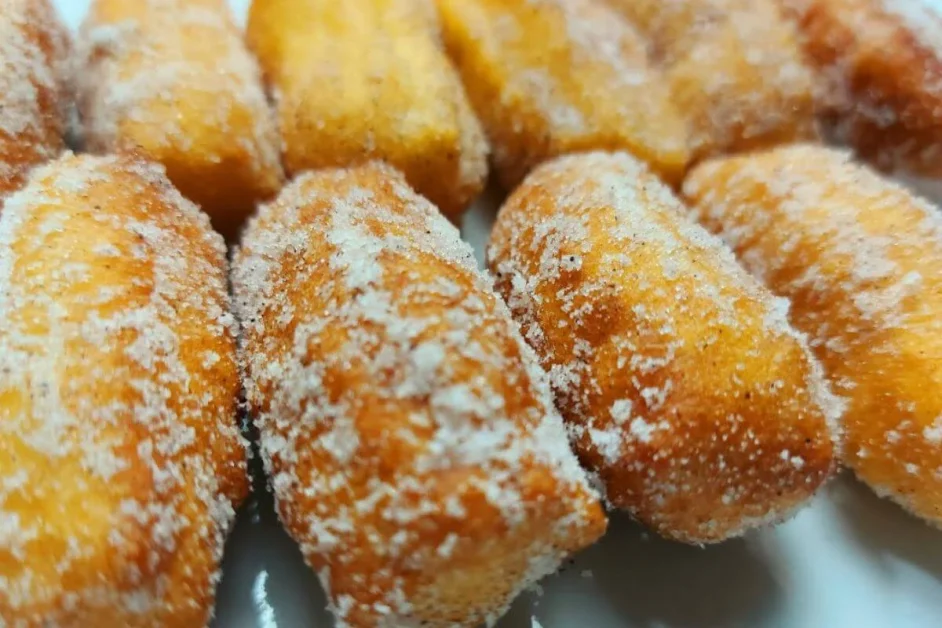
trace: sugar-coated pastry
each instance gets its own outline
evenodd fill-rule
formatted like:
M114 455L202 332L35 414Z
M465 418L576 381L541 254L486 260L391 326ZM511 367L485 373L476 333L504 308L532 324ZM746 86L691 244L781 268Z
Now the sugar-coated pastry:
M655 62L661 65L670 88L674 104L688 119L691 145L695 158L721 153L738 152L771 145L816 137L812 73L804 63L793 25L787 21L774 0L606 0L649 37Z
M292 174L315 168L352 166L373 159L382 159L400 169L413 187L436 204L450 219L457 220L471 201L481 192L487 177L487 144L458 76L442 48L437 17L429 0L252 0L247 30L248 39L259 58L276 101L286 168Z
M87 148L100 153L133 146L151 159L163 164L176 187L211 216L215 228L230 238L236 235L257 201L273 196L282 185L282 175L274 115L266 100L258 66L248 50L224 0L93 0L80 34L80 68L77 82L79 111Z
M820 103L837 139L851 145L861 156L881 169L907 171L923 176L942 178L942 5L932 0L778 0L797 18L808 59L819 70Z
M596 153L566 156L537 168L502 206L489 244L488 262L499 289L549 374L558 404L574 436L574 446L585 464L602 478L610 505L622 508L664 536L689 543L717 542L741 534L749 528L782 520L804 503L834 470L840 403L830 392L805 340L786 322L787 301L775 298L739 266L728 248L686 217L679 201L642 163L624 153Z
M8 197L0 221L0 554L0 624L11 628L198 627L207 625L212 611L224 536L247 489L243 446L236 422L239 375L236 360L235 322L227 295L225 248L204 214L172 188L159 166L123 156L66 156L34 170L24 188Z
M668 88L660 75L649 67L645 42L629 24L598 0L436 0L441 15L446 46L460 71L469 95L490 139L497 174L506 188L515 187L529 171L546 159L569 152L594 149L624 149L649 162L657 174L672 182L679 182L688 159L686 123L670 101Z
M708 162L692 172L683 189L706 226L719 233L736 251L745 265L775 292L792 299L791 321L809 336L834 385L835 391L850 400L845 420L846 444L844 461L880 495L890 497L910 511L936 525L942 525L942 365L942 218L938 209L866 168L853 163L845 153L821 147L800 145L744 157Z
M49 0L0 0L0 199L23 184L31 168L55 157L63 148L69 98L66 57L69 44L68 34Z
M244 333L241 347L248 405L260 429L262 456L271 480L279 516L324 585L339 626L361 628L381 626L472 627L495 621L522 589L555 569L564 557L600 538L607 524L601 506L571 450L544 374L487 278L476 267L471 249L431 204L410 189L399 172L374 162L354 168L309 172L298 177L250 223L233 263L233 284Z

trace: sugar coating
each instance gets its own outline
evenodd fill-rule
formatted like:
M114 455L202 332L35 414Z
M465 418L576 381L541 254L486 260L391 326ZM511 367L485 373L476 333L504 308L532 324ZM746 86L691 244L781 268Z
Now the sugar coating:
M81 29L79 40L78 101L87 148L103 153L119 147L132 147L165 166L174 185L211 215L217 227L231 235L258 201L276 194L282 179L277 128L263 89L259 67L247 49L224 0L143 0L131 3L120 0L95 0Z
M402 171L412 186L434 203L449 217L456 221L484 186L488 171L488 145L459 78L442 47L437 16L431 0L255 0L248 15L247 38L261 62L278 111L285 166L291 175L316 168L353 166L373 159L386 161Z
M536 169L500 210L488 249L488 263L527 340L543 361L579 456L604 482L608 499L668 537L692 543L715 542L790 515L832 472L842 404L831 394L804 338L787 323L788 302L774 297L740 268L725 245L687 219L681 204L640 162L624 153L590 153L559 158Z
M66 28L60 23L53 7L47 0L0 0L0 197L22 185L31 168L52 158L62 149L68 99L66 57L69 43Z
M205 625L210 618L225 534L247 489L243 443L234 420L239 386L235 352L236 327L226 290L225 248L200 211L174 191L160 167L124 156L65 156L34 171L26 187L7 198L0 225L0 373L0 624L13 627Z
M262 455L274 489L278 513L327 590L339 626L474 626L493 623L521 590L555 569L563 557L600 537L606 525L599 502L571 451L544 374L457 231L392 168L375 163L348 170L327 170L301 175L252 222L234 259L233 283L244 332L242 351L247 401L260 429Z
M696 158L815 137L811 70L804 63L794 28L783 16L774 0L606 0L648 38L655 61L662 68L671 90L674 105L688 118L691 147Z
M437 0L442 18L445 45L461 73L469 95L490 139L498 176L506 187L512 188L533 168L546 159L577 150L621 148L649 161L660 176L677 181L689 157L685 122L670 100L669 90L660 74L649 66L645 42L628 23L603 3L590 0Z
M937 208L853 161L845 152L808 145L799 145L741 158L709 162L693 171L683 188L698 217L732 246L746 266L777 293L792 299L791 321L808 334L838 393L847 397L845 462L876 490L937 525L942 523L942 450L939 433L942 399L937 393L942 382L942 219Z
M920 176L942 178L942 10L935 0L783 0L783 4L799 25L807 58L818 71L817 101L829 125L829 132L837 141L850 145L864 158L881 169L907 171Z

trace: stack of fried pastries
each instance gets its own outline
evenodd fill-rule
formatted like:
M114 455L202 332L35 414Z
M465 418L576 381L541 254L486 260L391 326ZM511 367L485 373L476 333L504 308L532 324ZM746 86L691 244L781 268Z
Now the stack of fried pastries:
M808 504L843 463L876 492L936 526L942 519L942 220L938 208L889 180L887 172L942 179L942 17L923 0L253 0L243 34L224 0L93 0L74 41L48 0L0 0L0 626L186 628L211 624L227 535L248 492L247 448L256 449L278 517L323 585L337 626L474 626L495 624L519 594L604 535L609 510L622 510L665 538L691 544L716 543L786 519ZM490 178L503 193L481 268L457 227Z

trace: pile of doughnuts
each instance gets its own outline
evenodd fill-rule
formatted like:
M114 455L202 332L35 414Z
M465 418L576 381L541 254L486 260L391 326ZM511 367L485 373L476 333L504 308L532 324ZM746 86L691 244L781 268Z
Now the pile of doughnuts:
M258 427L258 447L279 518L326 589L337 626L475 626L497 622L518 594L606 533L606 509L621 509L663 537L693 544L716 543L791 517L844 465L875 490L931 524L942 524L942 213L888 178L888 173L942 179L942 16L922 0L253 0L244 37L224 0L95 0L75 36L61 24L49 0L0 0L0 626L186 628L210 624L226 536L249 489L240 407ZM492 175L506 192L480 269L455 225Z

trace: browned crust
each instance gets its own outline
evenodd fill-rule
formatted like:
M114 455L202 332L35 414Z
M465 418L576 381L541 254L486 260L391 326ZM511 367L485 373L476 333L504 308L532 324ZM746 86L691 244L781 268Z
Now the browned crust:
M782 0L785 7L796 19L802 31L804 47L809 60L819 71L819 100L823 113L833 126L839 139L848 143L864 158L883 170L907 170L921 176L942 177L942 57L939 50L925 44L902 18L887 11L879 0ZM938 28L942 33L942 18L927 15L925 19L938 21Z
M221 238L210 229L208 218L171 186L159 166L125 155L102 157L66 155L34 171L25 187L8 197L0 222L0 437L0 518L7 523L0 551L0 616L15 626L125 626L132 628L205 625L211 617L225 534L248 487L236 413L240 385L235 353L235 326L226 289L225 251Z
M938 393L942 380L942 213L934 206L866 167L854 162L847 153L819 146L797 145L754 154L705 162L691 173L683 188L702 222L729 242L744 264L775 292L791 300L791 321L808 336L837 393L846 398L844 462L877 492L937 526L942 526L942 398Z
M723 244L687 219L678 200L639 162L624 154L590 153L559 158L536 169L501 208L488 248L488 261L499 288L551 377L558 405L574 433L574 444L582 460L604 480L608 500L669 538L692 543L718 542L759 525L780 521L805 502L834 469L837 407L805 342L785 321L783 304L743 271Z
M342 626L474 626L497 619L520 590L555 568L563 557L596 540L604 531L606 517L571 451L543 373L488 280L476 267L471 249L430 203L419 197L391 167L373 163L361 167L303 173L252 221L234 261L233 284L244 331L242 352L248 404L260 428L262 455L273 484L279 516L328 590L331 606Z
M70 44L69 35L49 0L3 0L0 4L0 28L4 41L0 43L0 63L4 76L0 83L0 197L20 187L33 167L54 157L63 149L69 96L66 58ZM24 99L23 83L29 83L35 94Z

